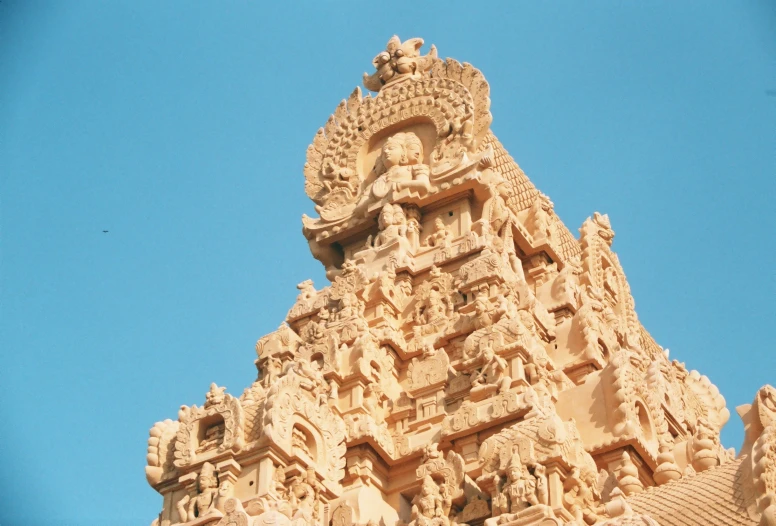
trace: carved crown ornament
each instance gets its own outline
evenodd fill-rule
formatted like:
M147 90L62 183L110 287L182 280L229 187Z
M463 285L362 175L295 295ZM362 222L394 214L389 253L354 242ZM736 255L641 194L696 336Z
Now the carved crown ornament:
M747 435L739 455L721 446L720 431L731 415L721 394L708 377L669 357L640 323L625 272L613 248L614 233L609 216L596 212L583 222L576 239L554 212L554 203L534 186L490 131L489 87L481 72L468 64L438 57L434 47L423 53L423 40L393 37L373 61L374 71L364 75L364 86L374 93L364 96L358 88L337 109L309 146L304 172L306 193L315 203L319 218L303 217L303 232L314 256L324 264L329 283L317 289L310 279L296 285L296 300L278 329L256 341L256 378L238 398L212 383L201 407L182 405L177 418L157 422L148 433L146 478L164 500L155 526L516 526L673 525L675 516L687 517L683 524L776 524L776 390L762 387L752 404L738 407Z
M474 177L470 170L483 158L483 140L491 124L489 87L481 72L469 64L462 64L452 59L440 60L434 47L426 57L418 55L423 39L411 39L402 43L394 36L374 61L377 71L364 79L365 86L379 93L363 97L359 88L339 105L324 127L318 131L308 151L304 170L306 193L315 203L320 219L303 218L306 236L320 240L361 222L389 201L422 201L430 195L446 190L466 177Z

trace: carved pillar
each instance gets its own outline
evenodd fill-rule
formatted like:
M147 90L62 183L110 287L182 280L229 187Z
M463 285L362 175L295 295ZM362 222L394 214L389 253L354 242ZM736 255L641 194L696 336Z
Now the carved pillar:
M268 494L273 486L275 470L280 468L275 468L273 461L270 457L265 457L260 460L258 464L258 472L257 495L260 497Z
M549 500L549 504L553 509L562 508L563 506L563 480L564 470L559 466L555 464L551 464L547 466L547 471Z
M223 485L227 480L232 486L236 483L242 468L234 459L228 459L221 462L216 465L216 469L218 476L219 485Z

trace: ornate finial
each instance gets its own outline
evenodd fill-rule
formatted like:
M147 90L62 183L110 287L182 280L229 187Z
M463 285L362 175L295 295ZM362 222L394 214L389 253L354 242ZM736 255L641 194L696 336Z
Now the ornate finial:
M209 391L206 395L206 400L204 408L208 408L212 406L220 404L225 398L225 387L218 387L215 383L211 383Z
M432 45L428 54L420 57L419 51L425 41L420 38L411 38L402 43L398 36L394 35L387 43L386 50L378 54L372 62L376 70L371 76L364 72L363 81L364 85L367 89L377 92L386 84L390 82L406 76L417 76L429 70L437 56L436 48Z

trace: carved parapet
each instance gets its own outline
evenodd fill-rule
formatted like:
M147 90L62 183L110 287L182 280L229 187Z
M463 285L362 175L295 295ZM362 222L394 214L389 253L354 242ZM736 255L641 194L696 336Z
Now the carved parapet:
M231 395L222 393L208 400L202 408L195 406L188 407L183 406L179 413L179 424L175 444L175 466L180 468L217 457L228 451L236 453L240 451L244 443L243 411L239 400ZM212 384L210 396L214 391L215 384Z
M304 342L284 321L276 331L266 335L258 340L255 347L257 356L256 365L265 375L267 371L267 361L274 360L284 361L293 359L297 354L300 346Z
M391 459L395 458L395 447L393 438L385 423L379 424L373 418L368 415L359 414L353 415L349 414L344 417L346 429L346 443L351 446L364 441L370 442L374 446L377 451L381 451L387 458Z
M445 417L442 426L442 436L448 439L467 433L472 432L476 429L485 427L508 418L516 418L528 412L532 406L525 403L523 396L511 391L507 391L476 403L466 399L461 406L452 414Z

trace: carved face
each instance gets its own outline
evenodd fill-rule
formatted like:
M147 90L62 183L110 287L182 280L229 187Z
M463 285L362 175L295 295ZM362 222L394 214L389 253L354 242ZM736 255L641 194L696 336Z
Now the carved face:
M382 157L383 165L387 168L391 168L391 167L404 164L406 161L402 138L397 135L389 138L385 143L382 150Z
M407 133L405 136L405 145L407 161L408 164L422 164L423 148L421 140L413 133Z
M198 485L201 492L203 492L208 489L212 489L217 486L216 481L214 476L203 473L200 473L198 480Z
M394 224L394 210L392 204L386 204L382 209L378 220L380 229L384 229L389 226Z
M437 488L432 478L426 475L422 484L421 490L422 496L427 496L433 494Z
M445 229L445 226L443 220L439 217L438 216L435 220L435 230L437 231L441 231Z

